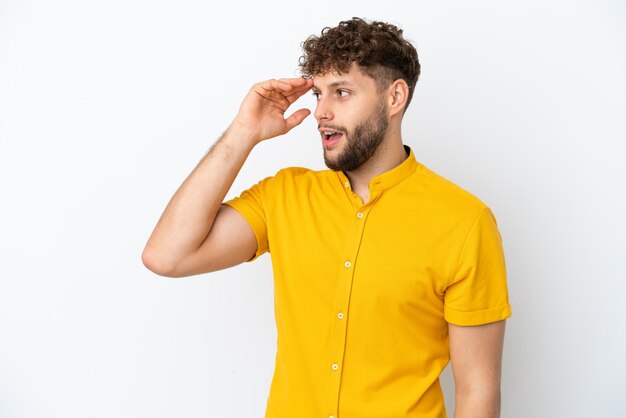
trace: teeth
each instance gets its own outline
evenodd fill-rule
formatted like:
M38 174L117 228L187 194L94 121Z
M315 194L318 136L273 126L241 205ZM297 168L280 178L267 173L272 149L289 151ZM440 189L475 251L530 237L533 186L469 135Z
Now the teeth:
M325 131L327 132L323 132L325 139L330 139L331 136L338 134L338 132L336 131Z

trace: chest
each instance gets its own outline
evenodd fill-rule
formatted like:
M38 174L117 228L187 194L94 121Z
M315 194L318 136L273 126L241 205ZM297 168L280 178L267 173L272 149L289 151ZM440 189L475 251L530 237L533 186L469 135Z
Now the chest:
M335 289L343 282L351 281L354 285L353 291L361 291L379 300L401 300L407 298L441 296L452 270L454 255L454 240L445 220L437 219L437 214L415 201L389 202L379 199L371 204L357 207L330 201L322 205L303 205L294 210L275 213L269 236L271 254L277 279L284 280L295 289L302 286L305 292L321 293L326 289Z

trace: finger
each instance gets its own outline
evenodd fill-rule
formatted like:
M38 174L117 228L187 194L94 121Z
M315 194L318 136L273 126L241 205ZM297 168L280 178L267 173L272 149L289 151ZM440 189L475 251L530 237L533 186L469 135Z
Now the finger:
M304 81L292 84L294 86L291 90L291 93L299 91L305 91L310 90L313 86L313 82L312 80L300 79Z
M312 81L310 84L308 83L300 87L295 88L285 96L289 101L291 103L292 103L312 89Z
M288 132L296 126L300 124L311 112L309 109L303 108L305 109L300 109L294 113L286 119L286 132Z
M267 90L271 90L283 92L290 92L296 85L288 81L288 79L282 79L278 80L274 79L271 79L259 84L261 87Z
M289 93L296 89L303 87L307 87L309 84L312 85L312 80L308 79L300 78L282 78L277 80L275 79L266 80L265 82L260 83L261 87L270 90L275 90L284 92Z
M286 104L292 103L285 100L285 98L294 92L294 86L286 82L279 80L267 80L266 82L260 83L255 86L254 90L256 91L264 97L274 101L286 102Z
M312 84L313 80L301 77L297 77L299 78L283 78L279 79L279 81L284 82L296 87L305 85Z
M284 96L290 101L294 101L305 94L312 89L309 87L307 88L302 88L296 89L289 93Z
M275 103L284 110L285 110L293 103L289 101L282 92L266 88L258 84L253 90L255 93L265 99Z
M311 89L313 85L312 79L296 78L292 79L282 79L278 80L272 79L256 84L253 88L255 92L264 98L278 104L284 111L307 91Z

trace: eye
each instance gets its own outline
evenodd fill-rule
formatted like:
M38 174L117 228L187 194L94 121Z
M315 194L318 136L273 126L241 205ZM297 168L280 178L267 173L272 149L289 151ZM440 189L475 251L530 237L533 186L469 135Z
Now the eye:
M340 97L344 97L348 95L349 93L348 91L344 90L339 90L337 91Z
M312 92L312 96L317 100L319 100L320 93L318 92Z

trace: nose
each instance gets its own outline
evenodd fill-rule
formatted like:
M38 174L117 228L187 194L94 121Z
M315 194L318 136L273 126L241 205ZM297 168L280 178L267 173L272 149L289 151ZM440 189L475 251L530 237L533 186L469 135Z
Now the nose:
M320 99L317 103L317 104L314 115L317 121L319 122L323 119L330 120L333 118L333 114L330 108L326 102L325 103L324 99Z

